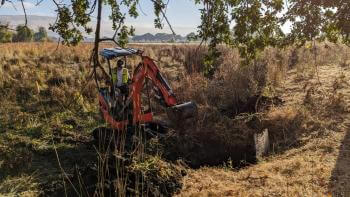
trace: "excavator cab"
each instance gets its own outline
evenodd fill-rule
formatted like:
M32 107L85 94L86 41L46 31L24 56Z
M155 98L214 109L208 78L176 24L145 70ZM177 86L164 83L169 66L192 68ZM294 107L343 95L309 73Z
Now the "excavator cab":
M127 58L129 56L136 55L138 51L134 49L112 48L108 49L105 49L100 52L100 55L104 58L107 65L107 71L103 70L105 77L105 83L98 83L99 95L99 101L102 113L104 118L109 122L114 122L110 120L121 121L126 120L132 118L128 108L132 107L132 103L125 103L129 93L128 89L130 81L121 87L117 87L117 79L114 75L117 68L117 61L122 60L124 63L125 70L128 64ZM100 67L103 69L105 67Z
M153 95L165 109L167 113L166 113L171 122L171 125L176 127L182 124L183 120L195 117L197 112L197 107L194 102L178 103L178 102L167 80L164 78L159 69L151 58L142 54L144 53L140 50L129 48L117 48L105 48L99 53L105 60L108 66L101 66L100 68L107 79L107 83L101 83L101 80L95 78L99 92L98 98L101 112L104 119L108 122L112 129L122 130L123 129L130 125L145 124L153 122L154 118L152 108L148 110L143 110L143 105L146 105L142 101L142 92L144 88L149 88L148 81L151 81L152 88L156 94ZM119 90L115 88L115 82L112 77L113 65L112 61L118 59L123 59L126 66L129 66L127 59L135 56L139 56L140 62L135 68L129 68L132 72L131 79L127 85L127 93L123 95L123 99L120 101L120 94Z

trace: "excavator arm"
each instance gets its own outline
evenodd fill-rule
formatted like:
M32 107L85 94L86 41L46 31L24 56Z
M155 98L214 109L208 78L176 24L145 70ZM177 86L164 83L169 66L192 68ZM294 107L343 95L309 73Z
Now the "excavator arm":
M135 92L135 93L139 94L140 93L146 78L150 79L153 83L153 85L157 87L161 94L167 107L169 107L173 106L177 104L177 101L173 92L170 86L165 78L163 77L158 68L155 64L152 59L146 56L142 56L142 62L135 70L133 77L133 86L137 88Z
M168 82L162 75L160 71L152 59L146 56L142 56L142 63L136 68L133 76L132 87L133 89L131 93L133 98L133 116L134 118L133 123L142 122L147 122L151 121L152 114L141 114L141 91L144 85L146 78L150 79L160 92L163 100L167 109L167 113L169 118L172 122L177 122L182 119L191 118L189 117L194 116L197 110L197 106L193 102L189 102L181 104L179 104Z

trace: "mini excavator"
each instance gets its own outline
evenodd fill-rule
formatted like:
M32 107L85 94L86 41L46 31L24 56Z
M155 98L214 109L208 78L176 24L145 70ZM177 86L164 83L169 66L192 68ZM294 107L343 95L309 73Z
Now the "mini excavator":
M148 102L150 98L149 89L149 80L151 83L151 89L154 94L152 95L158 103L165 108L166 113L171 124L175 126L179 124L183 124L183 120L190 119L196 116L197 111L197 107L194 102L178 103L175 94L167 81L164 77L155 63L150 57L143 55L143 51L136 49L115 47L117 48L105 48L99 53L104 59L108 66L108 73L102 66L103 74L109 76L108 84L103 86L103 85L95 74L95 79L98 89L98 97L101 114L103 118L108 124L113 131L122 131L127 130L127 127L141 125L152 125L154 122L154 115L150 106L148 110L144 110L143 105L147 103L142 103L142 90L147 89ZM116 100L120 100L115 92L115 82L112 78L112 74L113 66L111 62L117 59L123 59L127 67L127 58L135 57L138 56L141 60L139 64L132 71L131 78L126 85L127 89L126 93L123 97L121 102L115 106L111 105ZM93 136L97 136L95 132Z

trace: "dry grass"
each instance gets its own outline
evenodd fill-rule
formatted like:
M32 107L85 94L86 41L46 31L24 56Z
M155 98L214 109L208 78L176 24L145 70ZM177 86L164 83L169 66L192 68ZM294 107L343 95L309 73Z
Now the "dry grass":
M273 87L275 93L281 96L286 102L283 107L273 107L262 116L262 128L268 128L271 142L271 155L257 164L239 170L228 168L206 167L190 172L184 181L184 188L180 196L319 196L330 195L349 196L349 176L346 172L349 165L348 146L348 115L350 94L347 82L350 76L349 70L340 65L347 60L346 55L349 49L328 44L328 48L321 48L325 45L318 45L319 53L314 61L312 52L301 48L295 52L291 51L292 56L298 54L299 58L294 58L293 68L287 68L288 64L282 63L283 67L276 63L278 58L269 58L268 81L273 85L280 85ZM288 56L283 55L281 62L287 62ZM275 52L267 50L267 58ZM279 78L284 80L274 83L273 81Z
M323 44L316 45L316 62L314 58L314 49L287 49L283 50L267 49L254 64L244 67L239 66L240 60L235 50L221 47L222 56L219 62L219 68L213 79L209 80L200 74L205 48L196 51L196 45L136 45L132 47L143 48L146 54L154 58L172 85L179 101L195 100L199 106L199 115L192 126L174 133L165 142L155 145L160 149L159 154L169 160L176 160L181 158L191 166L199 167L207 165L198 169L188 169L188 174L183 181L183 188L179 196L301 196L337 194L347 196L349 188L349 159L348 152L349 143L347 131L350 124L348 115L350 96L348 81L350 77L348 49L342 45ZM96 102L96 90L93 82L87 79L89 71L87 64L92 45L84 44L74 47L60 47L57 51L54 43L22 44L0 44L0 193L5 196L18 195L37 196L41 194L52 195L62 186L62 171L58 168L54 148L58 151L62 165L68 174L74 174L74 164L87 163L95 158L95 152L89 142L91 129L103 124L99 117ZM261 131L266 127L269 131L271 144L270 155L253 165L246 165L251 151L250 142L252 134ZM159 184L167 183L168 179L161 179L170 176L168 169L180 167L177 163L171 164L158 157L151 157L143 163L137 163L132 167L136 174L145 168L160 172ZM278 96L285 101L282 107L271 101L268 108L250 101L257 95L271 97ZM138 59L132 59L128 64L136 66ZM235 167L243 164L244 168L240 169Z
M85 189L79 184L75 185L76 165L84 171L86 166L96 164L96 151L91 142L91 132L94 128L106 124L100 119L96 97L97 93L94 81L88 78L91 68L87 68L91 45L85 44L75 47L60 47L56 52L56 45L52 43L38 44L6 44L0 46L1 54L1 97L0 116L1 120L0 135L0 178L1 182L0 193L4 195L16 195L26 191L35 190L26 185L19 188L10 189L8 183L19 184L25 180L24 174L34 179L28 179L28 185L35 184L37 192L32 195L37 196L41 193L48 195L59 195L67 189L69 195L79 194L79 189L83 194ZM164 161L164 166L156 166L144 169L132 168L134 165L129 166L130 177L134 177L130 184L135 186L136 191L127 191L134 194L140 191L152 193L174 193L181 185L167 186L171 184L176 184L182 176L181 171L177 170L179 166L173 167ZM88 177L92 180L99 178L109 178L104 175L106 168L99 172L95 171ZM128 188L124 185L117 185L118 191L125 193ZM144 162L140 155L140 161L135 158L135 167L139 162L150 163L148 159ZM102 196L104 186L98 191ZM103 185L107 179L99 182ZM104 167L103 163L97 168ZM38 172L35 176L29 175ZM162 187L157 185L163 183ZM89 179L86 184L90 184ZM145 184L141 185L146 180Z

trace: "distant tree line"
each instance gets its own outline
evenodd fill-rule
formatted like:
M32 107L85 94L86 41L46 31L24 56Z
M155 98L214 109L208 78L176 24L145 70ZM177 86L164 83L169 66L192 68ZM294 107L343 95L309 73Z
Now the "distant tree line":
M23 25L18 25L15 30L17 31L12 31L6 28L0 28L0 43L19 42L33 42L31 41L38 42L43 42L50 41L49 36L48 38L47 30L43 27L39 27L38 31L36 32L28 27Z
M189 34L188 34L185 36L177 35L166 33L159 33L155 34L147 33L140 35L136 35L132 37L132 40L135 42L176 42L182 42L197 41L195 38L195 33L193 32Z

